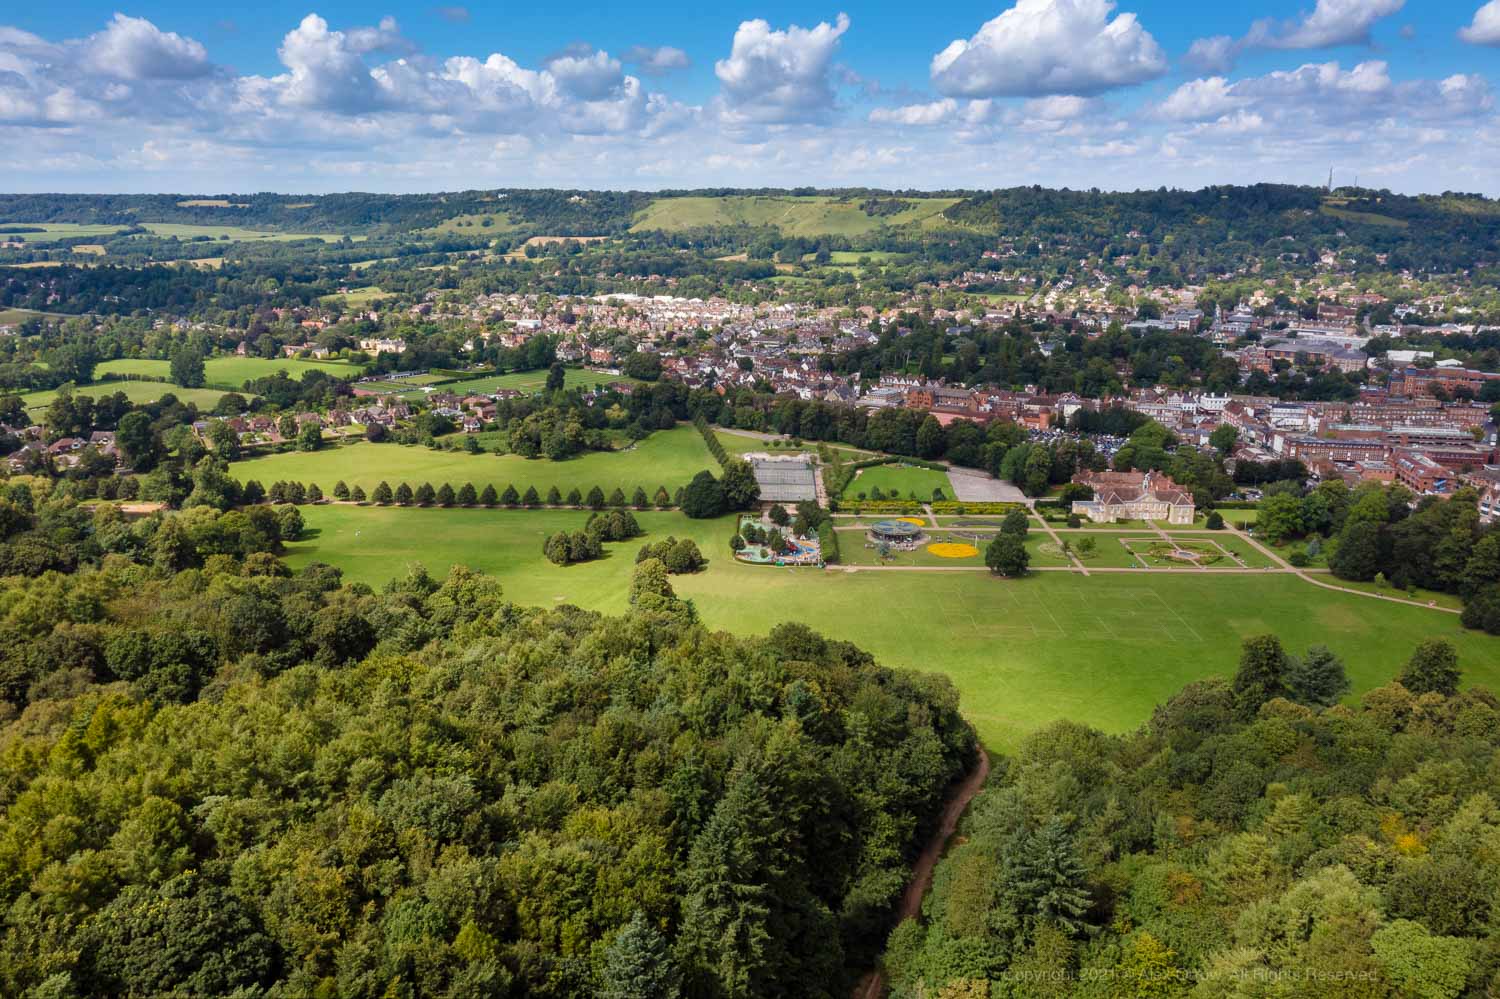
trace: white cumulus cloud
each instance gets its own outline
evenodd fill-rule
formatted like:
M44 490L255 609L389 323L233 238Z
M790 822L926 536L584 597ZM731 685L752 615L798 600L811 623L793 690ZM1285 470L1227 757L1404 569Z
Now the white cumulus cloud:
M957 113L959 106L958 102L950 97L932 102L915 104L891 108L876 108L869 113L869 120L875 123L908 126L927 126L939 124L950 119Z
M826 118L833 109L836 97L830 74L834 54L851 21L841 12L832 25L824 21L809 29L793 25L784 30L773 29L767 21L757 19L741 23L735 32L729 57L715 62L715 73L721 84L722 98L731 120L768 124L817 121Z
M128 80L178 80L199 77L211 71L206 50L201 43L173 32L163 32L150 21L116 13L107 28L84 41L84 65L93 72Z
M1500 45L1500 0L1490 0L1476 11L1470 24L1459 31L1459 37L1465 42L1482 45Z
M1309 49L1345 45L1367 45L1370 41L1370 30L1373 24L1400 11L1405 6L1405 0L1318 0L1314 10L1299 20L1279 22L1274 19L1265 19L1255 22L1246 41L1249 45L1282 49Z
M1246 99L1234 96L1228 80L1221 76L1192 80L1181 85L1157 107L1158 114L1165 118L1182 121L1195 121L1219 117L1242 106Z
M1017 5L984 24L971 39L954 41L931 59L932 83L945 95L969 97L1032 96L1067 94L1087 96L1156 78L1167 72L1167 59L1162 49L1133 13L1114 14L1114 0L1018 0Z

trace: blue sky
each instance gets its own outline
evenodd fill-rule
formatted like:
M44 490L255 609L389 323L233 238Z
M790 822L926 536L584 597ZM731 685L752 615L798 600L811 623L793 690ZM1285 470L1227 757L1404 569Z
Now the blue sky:
M1500 0L1273 0L1246 6L1163 0L1000 0L988 3L807 5L778 2L722 5L585 3L508 5L272 2L235 10L182 2L33 4L0 15L0 187L27 190L230 191L427 190L493 186L662 187L864 184L895 187L992 187L1018 183L1119 188L1265 180L1309 182L1327 175L1405 191L1461 189L1500 195L1500 126L1493 87L1500 84Z

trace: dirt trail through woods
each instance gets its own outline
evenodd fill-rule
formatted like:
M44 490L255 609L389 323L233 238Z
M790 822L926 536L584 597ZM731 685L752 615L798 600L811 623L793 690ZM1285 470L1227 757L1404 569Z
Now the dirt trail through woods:
M913 867L911 877L897 913L897 922L917 916L932 879L935 867L956 829L959 820L969 804L983 786L991 769L987 753L981 747L976 767L956 790L946 806L938 826ZM879 968L866 973L855 992L856 999L877 999L884 994L884 978Z

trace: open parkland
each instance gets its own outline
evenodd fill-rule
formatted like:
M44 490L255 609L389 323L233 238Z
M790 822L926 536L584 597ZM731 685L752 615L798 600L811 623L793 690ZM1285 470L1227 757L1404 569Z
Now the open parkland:
M517 604L623 611L638 546L670 536L693 539L710 560L705 570L671 579L710 627L756 636L790 620L858 645L887 665L945 673L960 691L962 709L991 748L1009 750L1036 727L1064 717L1119 733L1147 721L1154 706L1193 680L1232 672L1244 637L1276 632L1290 650L1324 643L1350 663L1353 697L1387 681L1420 641L1438 636L1455 643L1468 682L1500 686L1500 640L1462 628L1450 601L1346 584L1315 568L1297 569L1246 531L1131 524L1067 530L1032 514L1027 542L1032 569L1024 579L998 579L984 568L983 551L1000 518L921 515L925 537L938 551L974 554L944 558L924 545L911 552L881 553L864 543L871 516L838 515L841 562L823 569L748 565L730 557L735 516L695 521L674 510L637 510L644 538L607 546L604 559L562 567L547 562L541 548L547 534L581 528L589 515L582 509L424 508L327 503L302 507L307 535L287 548L293 568L320 561L340 567L347 579L378 587L420 565L436 576L458 563L494 575ZM240 479L316 481L327 494L334 484L420 483L570 490L678 487L714 462L694 429L681 427L653 435L627 449L556 461L365 443L261 457L233 466Z

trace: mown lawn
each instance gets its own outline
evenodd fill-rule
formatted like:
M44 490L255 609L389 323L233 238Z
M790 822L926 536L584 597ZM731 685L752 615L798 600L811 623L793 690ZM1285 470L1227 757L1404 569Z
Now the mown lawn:
M548 374L546 369L470 378L434 385L434 391L463 395L469 393L489 394L505 388L531 394L544 388ZM565 368L565 387L589 390L599 386L620 382L639 384L636 379L588 369ZM399 393L403 399L420 399L429 393L417 388Z
M363 367L344 362L280 358L274 359L232 356L218 356L205 360L205 376L208 388L239 391L245 382L271 376L282 370L297 380L307 371L320 371L336 378L344 378L362 373ZM99 378L109 374L147 375L163 378L170 378L170 362L166 360L148 359L115 359L97 365L95 377Z
M426 481L436 488L447 482L457 489L467 482L482 490L487 483L500 490L511 484L521 493L533 485L543 497L554 484L565 495L574 487L586 494L595 484L608 493L619 486L629 497L638 485L652 495L662 485L670 491L687 484L699 470L720 471L696 430L688 425L657 432L628 450L612 452L588 452L567 460L528 459L515 455L476 454L386 443L357 443L310 452L287 452L236 462L230 473L240 480L257 479L264 485L280 480L316 483L327 493L340 480L370 492L383 480L394 489L403 481L414 489Z
M637 513L651 541L670 534L695 538L711 562L703 574L672 578L678 594L690 598L708 626L757 636L788 620L804 623L829 636L855 642L887 665L944 673L959 687L964 711L992 749L1012 749L1027 732L1064 717L1120 733L1146 722L1153 707L1194 679L1232 674L1243 638L1274 631L1294 652L1322 642L1346 659L1357 695L1392 678L1418 642L1435 636L1455 642L1467 680L1500 687L1500 640L1461 629L1456 615L1324 590L1290 575L1183 574L1093 575L1049 571L1011 582L980 573L818 571L741 565L727 556L732 520L692 521L676 513ZM290 547L293 566L319 560L342 566L349 577L379 586L419 560L435 575L457 561L494 574L517 603L553 606L565 602L608 612L623 611L638 541L614 545L604 561L563 568L550 565L541 556L541 540L549 531L583 525L587 514L575 511L430 510L321 506L301 508L316 536Z
M934 489L941 489L945 497L952 499L952 488L946 473L930 469L892 464L887 464L859 470L856 476L845 490L842 498L846 501L855 500L862 494L873 500L877 488L889 499L894 493L897 498L907 499L914 495L921 502L932 501Z
M74 396L89 396L95 399L123 391L130 401L137 404L153 402L170 392L181 401L194 403L203 411L212 410L226 392L209 389L185 389L167 383L150 381L112 381L74 387ZM23 403L34 418L38 418L57 396L57 390L41 390L21 395Z

